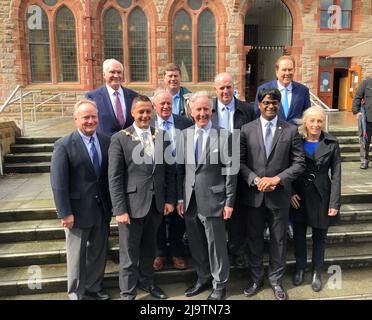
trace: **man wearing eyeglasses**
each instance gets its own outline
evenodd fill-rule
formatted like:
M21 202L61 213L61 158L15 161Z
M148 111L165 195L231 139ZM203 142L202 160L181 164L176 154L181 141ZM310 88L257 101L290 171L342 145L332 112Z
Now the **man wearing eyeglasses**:
M274 87L262 90L258 94L259 107L261 114L260 118L243 126L241 132L241 160L240 175L248 187L245 199L247 210L249 261L251 280L248 286L244 291L245 296L254 296L263 286L264 269L263 264L265 219L267 218L271 235L270 239L268 279L276 299L281 300L289 299L282 285L282 279L284 275L286 263L286 253L287 241L286 232L289 214L291 191L291 182L297 178L305 169L304 153L300 137L295 126L290 125L278 117L281 95L280 91Z

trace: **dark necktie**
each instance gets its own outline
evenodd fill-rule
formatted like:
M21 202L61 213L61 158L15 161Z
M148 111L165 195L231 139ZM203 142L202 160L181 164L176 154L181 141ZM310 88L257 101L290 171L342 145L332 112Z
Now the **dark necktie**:
M121 103L119 97L119 92L117 91L114 92L115 98L115 107L116 111L117 119L119 123L119 126L122 128L125 122L125 118L124 117Z
M203 149L203 131L202 129L198 129L198 137L195 146L195 163L198 164L200 162Z
M273 124L271 122L267 122L265 126L266 127L265 138L265 146L266 158L268 158L271 150L272 142L273 139L272 132L271 128Z
M95 172L98 178L100 175L100 169L99 158L97 150L94 143L95 142L95 138L92 136L90 139L90 148L92 157L92 161Z
M172 156L175 157L176 153L175 145L175 141L174 140L170 129L171 129L170 125L171 123L171 122L167 121L167 120L163 122L163 128L168 134L171 140L172 148Z

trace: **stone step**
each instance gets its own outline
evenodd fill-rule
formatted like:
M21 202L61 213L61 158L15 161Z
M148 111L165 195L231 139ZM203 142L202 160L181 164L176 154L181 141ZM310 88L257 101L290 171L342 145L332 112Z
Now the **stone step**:
M9 154L5 157L5 161L7 164L14 163L25 163L46 162L51 162L52 154L52 152L37 152L33 153L21 153Z
M15 144L11 145L11 153L15 154L16 153L26 153L45 152L53 152L54 144L52 143L41 143L39 144Z
M333 129L329 130L329 133L337 137L358 137L358 131L357 129L353 130L348 130L350 129L344 130L331 130Z
M54 229L51 234L61 239L29 241L17 242L0 243L0 267L21 266L37 264L38 265L65 262L66 257L64 235L62 228L59 228L57 233ZM364 223L366 224L343 225L335 227L330 227L327 242L330 245L343 248L346 245L362 245L368 243L372 251L372 223ZM119 250L117 233L113 232L110 241L110 254L116 258ZM2 239L8 237L6 230L0 234ZM34 237L35 231L29 231L30 237ZM307 236L309 242L311 236L309 232ZM19 236L25 230L19 230Z
M359 153L360 147L360 145L358 144L341 144L340 147L341 154L352 153ZM370 146L370 151L372 150L372 146Z
M337 137L338 141L340 145L343 144L358 144L359 146L359 137L357 136L339 136L341 137Z
M341 161L344 162L360 162L360 153L358 152L355 152L351 153L345 153L341 154ZM369 157L370 161L372 158L371 154Z
M37 173L50 172L50 162L42 162L28 163L22 162L24 163L9 163L4 165L4 172L7 173Z
M12 209L0 210L0 223L5 222L12 222L14 223L20 221L40 220L53 219L57 219L56 210L53 206L50 208L43 208L21 209Z
M58 292L65 292L67 284L66 268L66 264L62 262L58 263L41 265L28 265L20 267L6 267L0 269L0 296L8 296L36 294ZM349 244L342 247L328 246L326 249L325 266L336 265L343 269L366 267L372 265L372 247L368 244L360 245L359 246ZM160 285L175 283L183 283L190 282L195 279L196 273L191 259L187 259L189 267L185 270L174 270L167 264L163 270L155 272L155 281ZM118 288L118 262L108 258L105 274L104 286L107 288ZM231 277L240 276L246 276L246 270L237 269L231 265ZM287 264L291 272L295 263L292 250L289 250ZM268 267L268 257L265 253L264 261L264 265ZM40 279L36 278L35 275L41 275ZM307 261L310 269L310 260ZM308 256L311 257L311 249Z
M15 139L16 144L26 145L27 144L52 144L61 137L30 137L24 136L22 137L16 137L16 141Z

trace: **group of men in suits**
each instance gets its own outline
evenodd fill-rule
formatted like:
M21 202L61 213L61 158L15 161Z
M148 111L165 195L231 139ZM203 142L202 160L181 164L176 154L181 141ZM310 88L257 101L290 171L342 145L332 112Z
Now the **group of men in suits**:
M156 257L165 257L164 232L164 216L170 226L170 253L175 267L186 268L184 262L176 259L182 257L180 241L186 225L191 255L195 262L198 277L196 283L184 293L189 298L213 286L209 300L224 300L229 274L229 263L226 244L225 222L229 221L229 250L236 256L240 256L247 244L249 248L249 263L252 281L244 293L249 297L262 288L263 278L261 230L264 218L268 216L273 239L270 245L270 261L269 280L277 299L286 299L287 295L281 285L285 264L286 241L283 237L283 226L288 219L290 183L301 171L303 160L296 129L283 121L300 111L294 111L299 100L296 86L284 73L283 80L292 85L289 101L289 112L283 112L283 94L275 88L263 88L257 98L260 116L256 121L253 108L235 97L233 79L228 73L217 74L214 84L217 98L213 100L207 92L196 92L190 99L190 112L194 121L179 115L186 109L180 98L180 71L171 64L164 74L165 87L156 91L152 101L122 86L123 68L122 63L110 58L103 63L103 76L107 84L85 95L88 99L76 103L74 116L77 130L56 143L52 159L51 180L58 215L66 232L68 279L68 291L71 298L90 298L103 300L110 298L102 289L110 218L114 215L119 227L120 263L119 282L122 299L135 299L137 285L155 297L163 299L167 295L152 281ZM241 170L239 175L233 170L235 153L230 150L241 141L240 162ZM271 122L270 136L264 125ZM157 113L153 118L153 105ZM266 137L271 144L266 147ZM178 110L172 110L177 102Z

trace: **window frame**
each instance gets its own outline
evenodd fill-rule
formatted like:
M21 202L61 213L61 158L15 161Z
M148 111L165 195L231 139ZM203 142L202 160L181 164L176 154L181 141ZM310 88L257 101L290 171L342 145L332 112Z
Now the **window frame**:
M321 22L322 17L322 13L327 13L327 9L322 9L322 0L320 0L319 3L319 17L318 21L319 25L319 29L322 31L334 32L336 31L340 32L345 31L352 31L353 29L353 13L355 9L355 4L353 0L349 0L351 1L351 10L344 10L341 6L341 1L343 0L332 0L333 4L341 7L341 18L342 20L342 17L344 12L348 12L349 14L349 18L348 22L350 26L346 28L342 26L343 21L341 20L341 28L339 29L331 29L327 27L329 26L322 26L322 20Z

